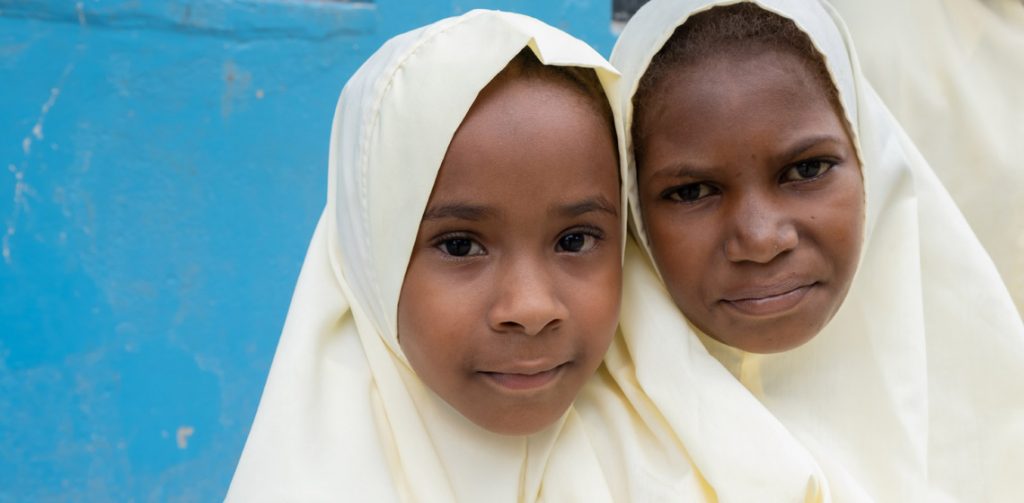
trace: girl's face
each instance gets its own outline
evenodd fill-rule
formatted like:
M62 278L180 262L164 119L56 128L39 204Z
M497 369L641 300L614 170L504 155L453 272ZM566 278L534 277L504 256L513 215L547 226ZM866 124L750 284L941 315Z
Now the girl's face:
M728 345L753 353L782 352L805 343L822 329L841 305L855 272L861 246L864 214L863 183L855 150L842 123L811 71L795 56L778 50L733 50L679 70L658 87L658 96L644 122L638 179L641 208L656 263L676 304L693 324L712 337Z
M491 431L506 434L530 434L558 420L602 360L616 329L621 289L621 256L620 202L616 147L608 125L578 92L557 81L500 78L482 91L450 144L424 214L397 306L399 342L408 360L423 382L470 420Z

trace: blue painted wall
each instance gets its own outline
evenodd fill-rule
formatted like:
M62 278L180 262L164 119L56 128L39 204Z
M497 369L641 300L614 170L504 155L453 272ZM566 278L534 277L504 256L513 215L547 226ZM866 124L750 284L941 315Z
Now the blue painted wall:
M373 4L323 0L86 0L0 0L0 447L0 501L216 501L223 497L252 420L307 243L324 201L329 127L338 93L353 70L387 38L420 25L476 7L500 8L532 15L581 37L607 56L612 45L611 0L417 1L378 0Z

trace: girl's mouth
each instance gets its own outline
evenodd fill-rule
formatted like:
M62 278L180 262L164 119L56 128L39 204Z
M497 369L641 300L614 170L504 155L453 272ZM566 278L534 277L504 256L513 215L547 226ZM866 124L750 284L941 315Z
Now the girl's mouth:
M722 302L726 305L742 314L749 316L764 317L782 314L798 306L812 289L816 287L817 282L774 293L770 293L754 296L741 297L730 299L723 299Z
M543 387L557 379L568 364L568 361L551 368L534 372L530 370L526 370L519 372L478 372L488 380L503 389L513 391L532 391Z

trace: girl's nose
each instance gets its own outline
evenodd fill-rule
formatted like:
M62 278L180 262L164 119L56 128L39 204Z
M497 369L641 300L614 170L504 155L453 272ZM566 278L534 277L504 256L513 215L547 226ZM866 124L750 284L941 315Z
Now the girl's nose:
M733 262L769 263L778 256L795 248L799 240L798 232L794 225L794 219L787 212L785 207L772 201L767 196L748 195L735 205L735 210L728 215L728 229L724 245L724 252L727 259Z
M497 289L496 296L489 313L489 323L494 330L502 332L517 332L529 335L538 335L547 329L556 327L569 316L567 307L561 300L556 283L541 256L509 258L510 263L503 267L501 274L497 275L493 288Z

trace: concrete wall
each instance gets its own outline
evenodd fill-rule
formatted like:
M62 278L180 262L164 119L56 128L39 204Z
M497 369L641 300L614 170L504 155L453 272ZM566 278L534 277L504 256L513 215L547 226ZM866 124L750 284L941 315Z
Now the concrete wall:
M314 0L0 0L0 397L0 501L215 501L222 498L250 426L309 237L324 202L328 130L338 93L353 70L387 38L420 25L476 7L502 8L533 15L579 36L607 55L613 42L611 0L539 0L503 1L379 0L373 3Z

